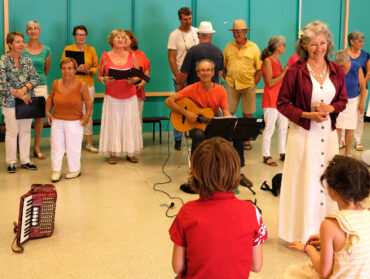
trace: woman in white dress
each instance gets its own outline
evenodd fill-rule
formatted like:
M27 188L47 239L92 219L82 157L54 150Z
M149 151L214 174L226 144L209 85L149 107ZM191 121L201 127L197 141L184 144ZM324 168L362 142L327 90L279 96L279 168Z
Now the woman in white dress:
M277 109L291 121L291 126L289 130L286 155L283 171L280 202L279 219L279 236L289 242L296 240L305 241L312 234L318 231L321 222L327 213L333 213L338 210L335 204L329 197L326 190L321 186L320 177L328 163L339 150L335 127L336 119L339 113L345 108L347 101L347 95L344 82L345 74L340 67L328 59L328 55L332 55L334 48L332 36L326 24L316 21L306 25L296 48L300 60L289 68L284 79L277 101Z
M123 70L135 67L139 68L135 54L130 50L131 40L123 30L117 29L111 32L109 36L108 41L113 50L107 52L103 52L101 59L97 78L99 82L105 84L106 87L102 113L102 121L99 148L99 152L109 156L108 164L117 164L117 156L123 155L127 155L127 160L132 163L138 163L138 159L135 155L139 153L143 148L142 131L137 99L135 82L141 80L136 77L120 80L116 80L109 76L109 69L112 68Z

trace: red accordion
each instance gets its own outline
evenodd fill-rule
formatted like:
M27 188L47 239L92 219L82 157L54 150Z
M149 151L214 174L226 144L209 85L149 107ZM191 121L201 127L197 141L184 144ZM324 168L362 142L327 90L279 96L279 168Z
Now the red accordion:
M57 195L55 186L50 184L33 184L30 191L21 197L18 225L15 222L15 227L14 229L17 234L15 240L19 249L19 250L14 249L14 241L11 249L15 252L20 253L24 252L21 244L30 239L46 237L51 236L54 231L54 226L56 203Z

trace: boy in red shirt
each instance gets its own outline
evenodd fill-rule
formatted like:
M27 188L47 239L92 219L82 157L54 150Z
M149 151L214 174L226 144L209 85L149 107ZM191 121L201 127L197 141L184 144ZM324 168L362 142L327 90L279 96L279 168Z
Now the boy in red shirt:
M172 265L175 273L179 274L179 278L248 278L250 271L259 272L262 267L262 243L268 238L268 232L257 209L252 203L237 199L233 192L239 186L240 172L240 160L238 154L229 142L219 137L215 137L204 141L197 147L192 156L191 162L190 185L201 197L197 200L188 202L181 209L169 230L171 239L174 243Z

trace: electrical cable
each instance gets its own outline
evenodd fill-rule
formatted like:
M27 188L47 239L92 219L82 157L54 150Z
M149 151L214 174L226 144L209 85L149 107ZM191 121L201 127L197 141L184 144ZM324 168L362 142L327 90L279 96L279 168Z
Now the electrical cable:
M168 184L172 182L172 178L166 173L164 168L168 161L170 157L170 141L169 122L171 121L168 121L167 128L167 143L168 154L166 159L163 164L161 169L163 174L168 178L168 180L164 182L157 182L153 184L140 172L140 170L130 165L127 166L133 169L150 185L151 185L153 190L156 191L158 200L161 202L160 206L167 206L166 214L166 218L167 217L171 218L176 217L177 214L173 215L168 214L169 210L175 206L175 202L173 201L172 201L168 203L165 202L160 198L159 193L161 193L165 195L171 200L178 200L180 201L182 205L184 205L184 201L180 197L172 196L167 192L161 189L158 189L157 186L160 185Z
M162 182L157 182L153 184L153 190L165 194L169 199L174 200L178 200L180 201L183 206L184 204L184 202L180 197L172 196L170 194L163 190L157 188L157 185L161 185L168 184L172 182L172 178L166 173L164 168L168 161L170 157L170 141L169 122L171 121L168 121L167 128L167 143L168 153L167 157L162 166L162 172L168 179L168 181ZM171 218L176 217L177 214L173 215L168 215L169 209L174 207L175 204L172 205L172 202L168 207L166 213L166 217L167 217Z

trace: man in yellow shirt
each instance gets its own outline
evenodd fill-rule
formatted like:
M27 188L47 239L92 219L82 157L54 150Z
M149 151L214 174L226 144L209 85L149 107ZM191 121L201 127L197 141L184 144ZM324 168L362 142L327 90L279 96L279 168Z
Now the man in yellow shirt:
M227 88L226 87L229 110L233 115L236 112L240 98L242 99L242 110L244 118L252 118L252 114L256 111L255 89L261 77L261 67L262 63L258 46L254 43L246 38L247 32L252 29L248 29L244 20L239 19L234 21L233 28L229 30L232 31L235 40L226 45L224 52L224 62L225 66L223 74L224 79L226 80ZM247 150L251 150L251 146L249 142L245 142L243 147Z

